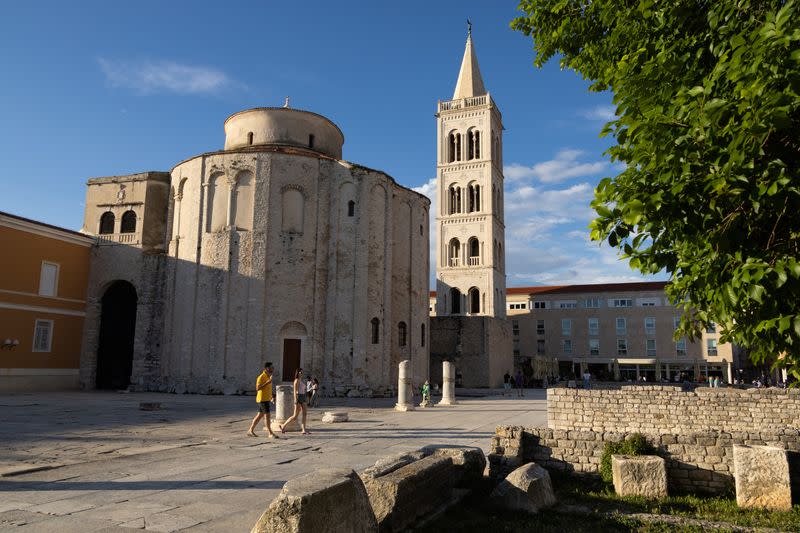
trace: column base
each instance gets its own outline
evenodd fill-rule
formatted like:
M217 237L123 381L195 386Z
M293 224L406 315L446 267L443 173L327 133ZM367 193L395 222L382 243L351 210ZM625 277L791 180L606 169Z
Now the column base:
M413 404L401 404L399 403L395 405L395 410L398 411L404 412L411 411L415 410Z
M437 404L447 406L451 405L455 405L458 403L455 398L450 399L446 398L444 398Z

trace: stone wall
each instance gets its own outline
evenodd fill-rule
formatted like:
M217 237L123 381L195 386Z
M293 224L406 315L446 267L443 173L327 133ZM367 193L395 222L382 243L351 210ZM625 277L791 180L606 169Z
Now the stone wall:
M713 493L725 493L733 490L733 444L739 444L776 446L789 450L792 486L800 486L800 430L794 429L730 432L712 431L677 434L645 435L658 454L666 459L668 482L671 490ZM629 433L602 432L540 428L503 427L497 428L489 457L491 477L501 478L517 466L533 461L550 470L581 474L597 474L605 443L623 440Z
M562 430L589 430L601 432L637 432L653 434L683 434L706 431L735 432L758 432L763 429L800 428L800 390L711 388L703 387L685 391L679 386L653 386L623 386L617 389L588 390L560 388L548 388L548 428Z

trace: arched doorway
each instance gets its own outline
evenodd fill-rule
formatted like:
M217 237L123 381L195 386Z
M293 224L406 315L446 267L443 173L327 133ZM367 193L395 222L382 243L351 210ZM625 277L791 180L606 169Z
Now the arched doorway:
M101 389L125 389L129 386L131 377L137 306L137 296L136 291L132 284L124 281L116 281L108 288L102 298L99 340L97 358L96 388Z

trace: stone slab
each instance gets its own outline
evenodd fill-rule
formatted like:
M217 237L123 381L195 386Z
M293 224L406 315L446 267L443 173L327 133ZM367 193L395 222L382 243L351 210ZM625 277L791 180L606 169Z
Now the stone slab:
M272 502L253 527L250 533L365 533L377 531L377 524L365 488L360 478L354 471L346 469L325 469L292 479L285 484L279 496Z
M662 498L668 496L666 466L664 458L652 455L631 456L627 455L612 455L612 471L614 488L616 493L622 496L640 496L653 499Z
M789 468L787 453L784 449L770 446L758 446L734 445L733 449L734 461L734 471L737 503L739 507L789 511L792 507Z
M337 423L346 422L349 420L349 416L347 412L343 411L328 411L330 412L325 412L322 418L322 423Z

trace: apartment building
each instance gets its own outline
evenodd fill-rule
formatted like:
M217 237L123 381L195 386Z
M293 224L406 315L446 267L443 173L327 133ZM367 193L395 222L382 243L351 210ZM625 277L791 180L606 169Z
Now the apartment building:
M85 312L90 250L94 239L79 233L6 213L0 212L0 246L8 256L0 262L0 392L70 388L78 388L81 341Z
M507 289L508 316L511 322L516 366L548 369L557 366L560 376L580 375L587 369L598 378L632 380L643 378L648 381L665 380L703 380L716 375L728 381L733 379L734 354L731 343L720 343L718 327L712 326L693 342L686 338L674 339L673 335L682 311L671 304L664 293L666 282L640 282L602 284L529 287Z

